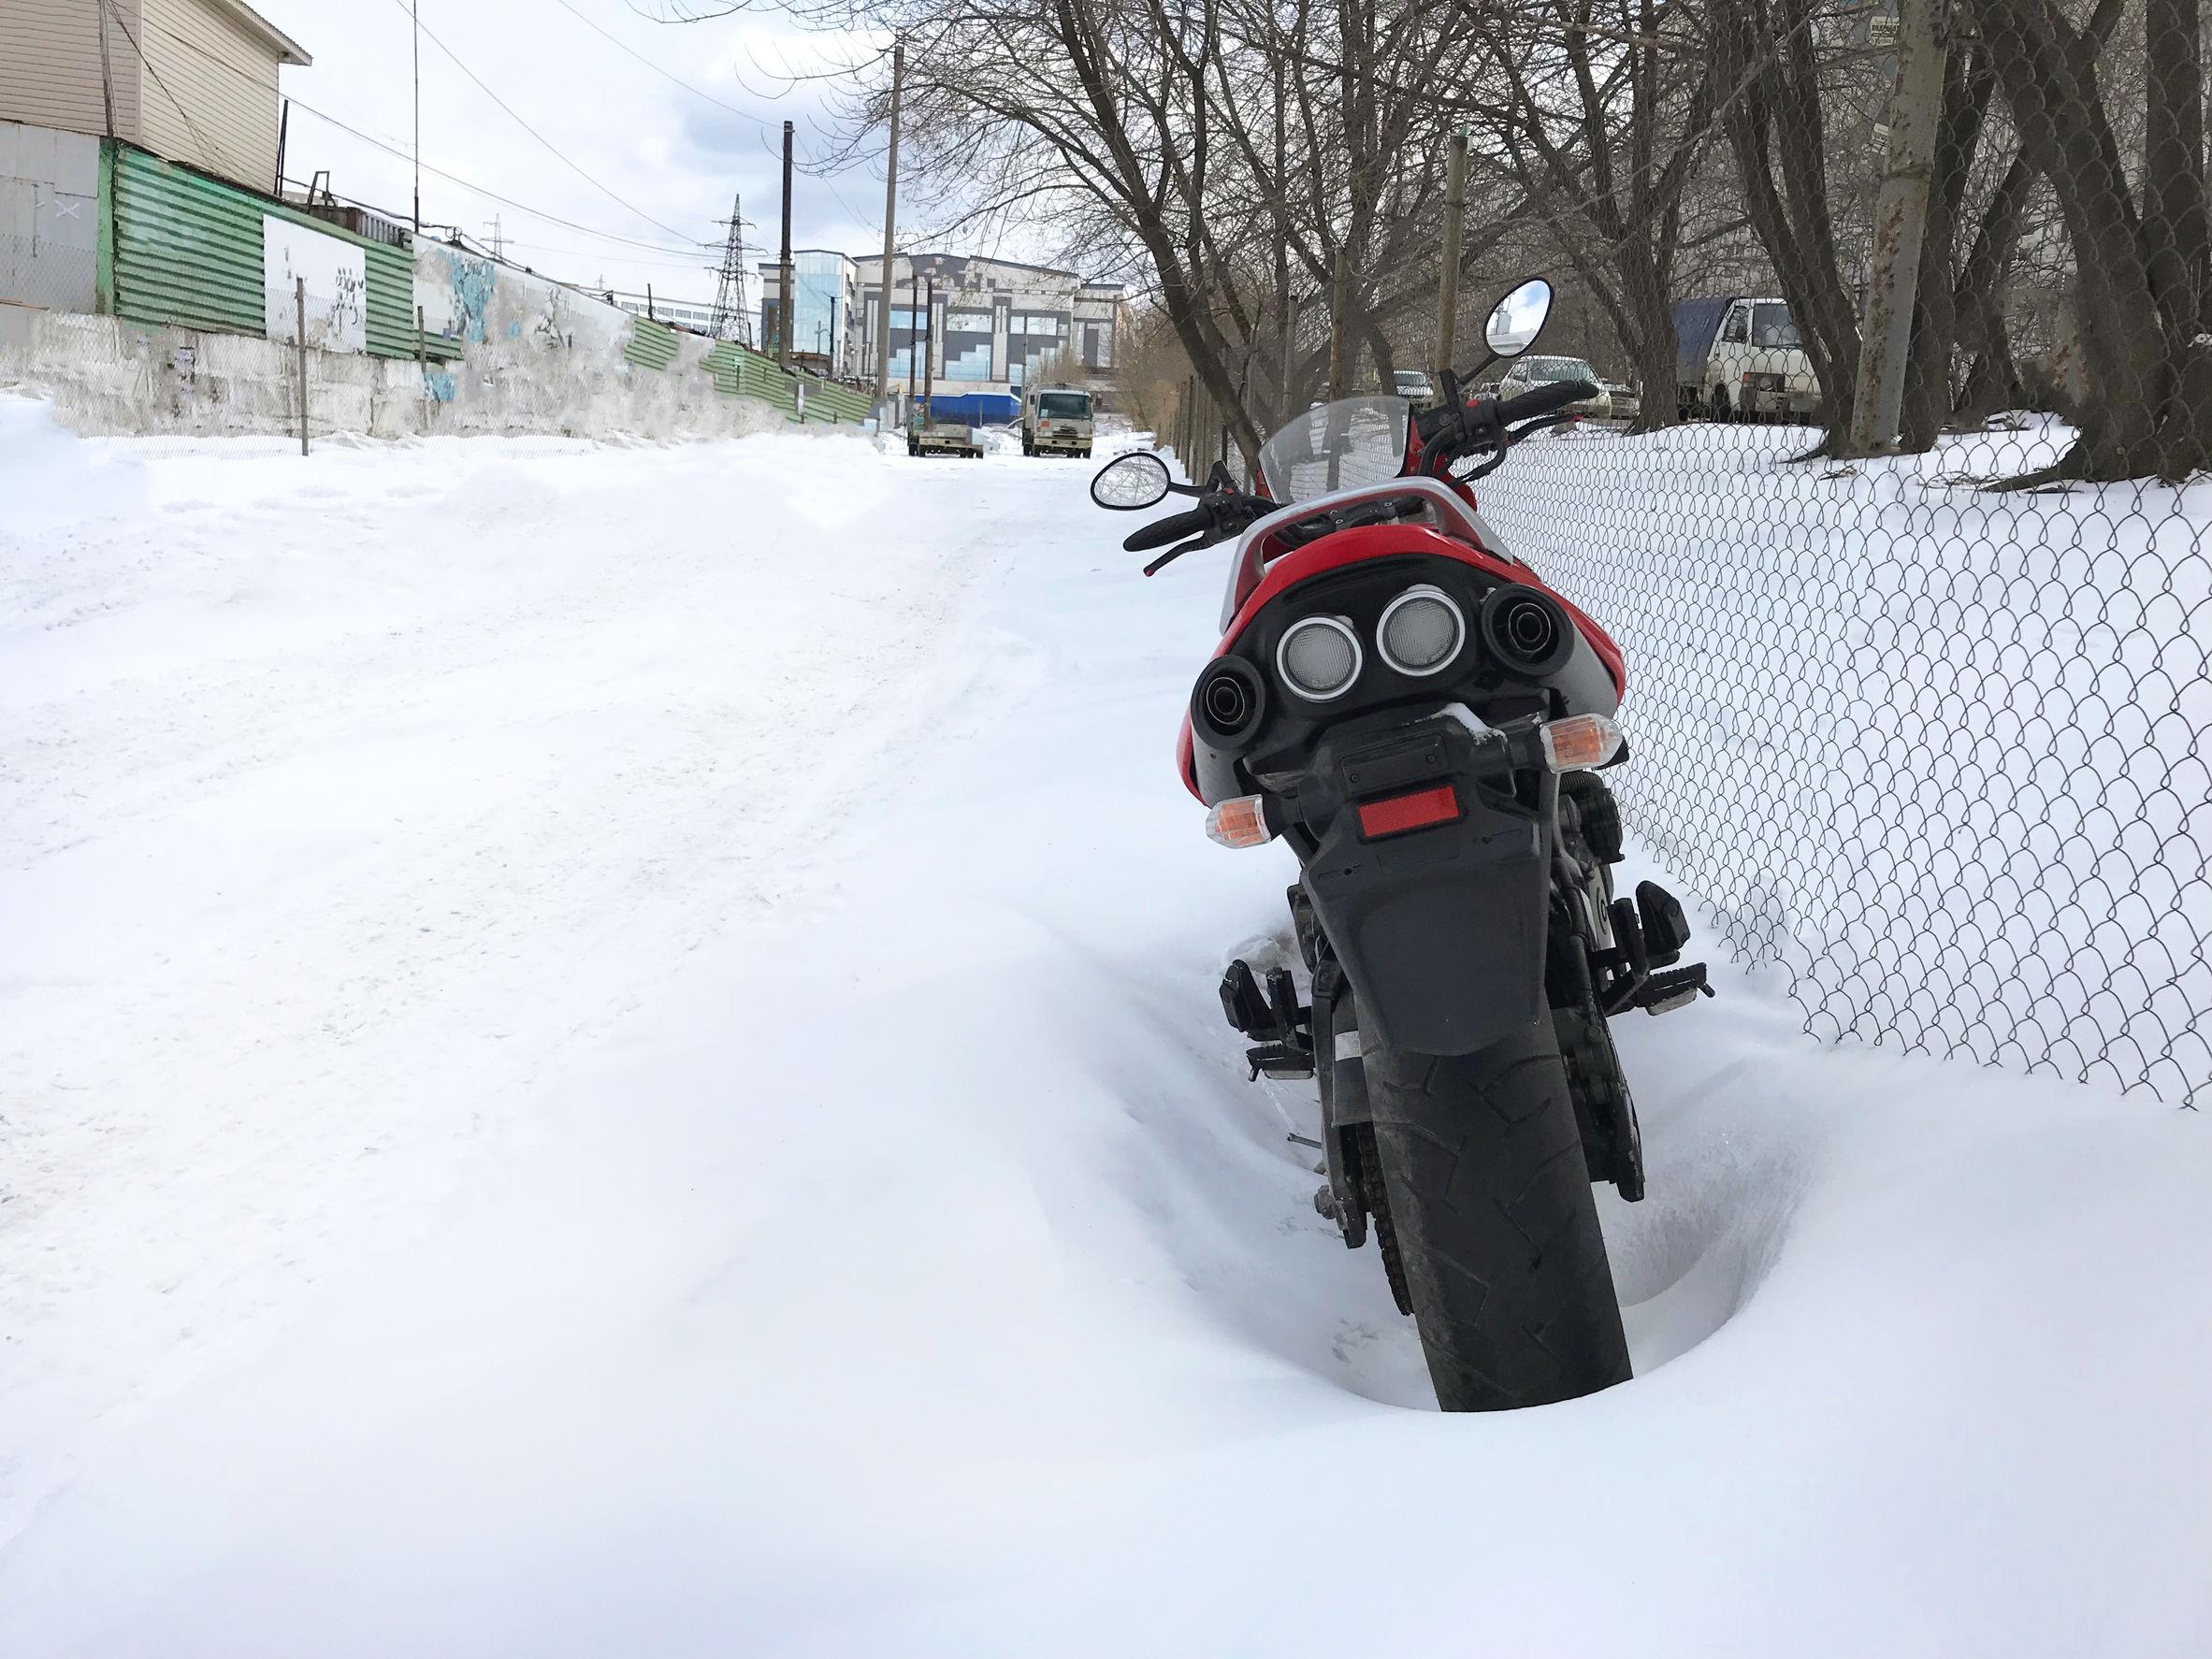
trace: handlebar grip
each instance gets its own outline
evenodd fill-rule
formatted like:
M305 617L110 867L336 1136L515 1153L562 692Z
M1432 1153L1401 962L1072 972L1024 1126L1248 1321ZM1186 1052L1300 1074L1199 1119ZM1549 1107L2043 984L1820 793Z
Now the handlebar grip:
M1205 507L1180 512L1142 527L1126 537L1122 544L1125 551L1143 551L1164 546L1210 528L1213 523L1213 516Z
M1509 424L1551 413L1573 404L1597 397L1599 387L1588 382L1570 381L1555 382L1541 386L1500 405L1497 411L1499 421Z

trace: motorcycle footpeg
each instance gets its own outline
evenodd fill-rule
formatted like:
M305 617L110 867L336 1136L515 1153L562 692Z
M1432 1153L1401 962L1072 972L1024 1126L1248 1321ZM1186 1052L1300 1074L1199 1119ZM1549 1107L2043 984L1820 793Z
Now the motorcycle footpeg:
M1667 967L1678 959L1690 936L1690 930L1680 901L1657 884L1647 880L1638 884L1634 900L1648 959L1653 968Z
M1266 1002L1248 963L1236 959L1224 972L1220 987L1220 995L1225 1017L1232 1029L1250 1038L1264 1039L1272 1034L1272 1024Z
M1687 1006L1700 996L1712 997L1716 994L1707 980L1707 965L1700 962L1679 969L1655 974L1639 988L1632 1003L1654 1016Z
M1263 1075L1279 1080L1310 1079L1314 1074L1314 1062L1309 1043L1294 1041L1261 1045L1248 1049L1246 1057L1253 1081Z

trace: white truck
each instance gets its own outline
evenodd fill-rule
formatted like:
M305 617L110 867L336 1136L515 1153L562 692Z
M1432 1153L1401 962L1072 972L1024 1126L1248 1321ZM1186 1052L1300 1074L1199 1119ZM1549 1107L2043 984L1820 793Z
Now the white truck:
M980 458L984 453L977 431L968 425L964 415L936 415L929 398L916 401L908 421L907 454L917 457L931 454L950 454L970 458Z
M1022 454L1027 456L1059 454L1088 457L1092 454L1093 437L1093 402L1088 392L1062 387L1040 387L1025 390L1022 407Z
M1822 395L1786 301L1775 297L1724 296L1678 302L1673 308L1678 341L1677 406L1682 416L1705 415L1724 420L1742 415L1805 418L1818 413Z

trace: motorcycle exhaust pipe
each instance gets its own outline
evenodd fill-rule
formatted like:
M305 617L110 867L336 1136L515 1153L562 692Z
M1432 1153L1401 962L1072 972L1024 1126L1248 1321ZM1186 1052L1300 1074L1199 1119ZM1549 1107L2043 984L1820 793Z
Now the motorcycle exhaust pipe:
M1504 584L1484 598L1478 614L1477 631L1491 658L1509 672L1533 679L1542 679L1562 669L1572 656L1576 634L1563 609L1549 595L1522 584Z
M1265 709L1265 685L1257 669L1240 657L1225 656L1207 665L1199 677L1193 695L1193 714L1199 730L1217 746L1234 745L1250 738L1257 729Z

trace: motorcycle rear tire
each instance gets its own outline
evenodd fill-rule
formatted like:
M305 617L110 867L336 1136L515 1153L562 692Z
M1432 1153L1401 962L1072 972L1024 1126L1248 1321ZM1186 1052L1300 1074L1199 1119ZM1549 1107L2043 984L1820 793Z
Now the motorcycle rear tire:
M1631 1365L1574 1109L1552 1020L1548 1018L1469 1056L1434 1056L1369 1046L1363 1058L1383 1182L1424 1352L1439 1405L1447 1412L1511 1409L1581 1397L1630 1378Z

